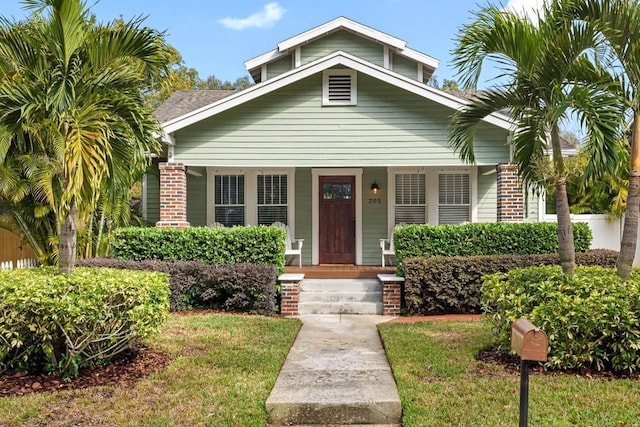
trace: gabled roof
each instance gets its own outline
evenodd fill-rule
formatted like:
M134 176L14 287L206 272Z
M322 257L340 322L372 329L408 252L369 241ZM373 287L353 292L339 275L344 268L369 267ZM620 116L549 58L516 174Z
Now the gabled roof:
M320 72L339 66L350 68L364 74L453 109L462 109L469 101L428 86L416 80L409 78L350 54L342 51L336 51L326 56L267 80L214 102L168 120L162 123L165 133L170 134L181 129L284 87ZM511 130L514 126L510 118L499 114L493 114L486 117L484 121L504 129Z
M236 93L236 91L230 90L182 90L176 92L167 99L153 113L156 119L161 123L169 121L204 106L208 105L225 97Z
M434 58L415 50L408 48L405 41L392 36L344 17L339 17L333 20L283 41L278 44L277 48L264 54L245 62L246 69L250 71L267 63L289 54L291 50L297 47L339 30L347 30L360 36L380 43L393 49L396 53L407 57L421 63L434 70L438 67L439 61Z

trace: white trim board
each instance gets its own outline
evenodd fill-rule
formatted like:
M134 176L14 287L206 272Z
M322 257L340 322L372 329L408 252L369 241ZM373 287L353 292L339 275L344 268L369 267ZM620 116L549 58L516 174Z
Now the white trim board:
M312 199L312 265L319 265L319 176L355 176L356 197L355 202L356 227L355 231L356 249L356 265L362 265L362 254L363 250L362 243L362 203L363 199L362 190L362 180L363 168L313 168L311 172L312 174L312 189L311 193Z

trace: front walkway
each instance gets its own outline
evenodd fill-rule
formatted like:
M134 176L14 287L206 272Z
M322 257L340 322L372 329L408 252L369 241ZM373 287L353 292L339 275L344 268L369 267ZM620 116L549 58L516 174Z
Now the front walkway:
M266 403L271 419L271 426L299 424L329 425L368 424L400 425L401 420L401 405L395 382L377 330L377 324L389 321L389 317L370 315L310 315L300 316L303 325L278 377L275 385Z

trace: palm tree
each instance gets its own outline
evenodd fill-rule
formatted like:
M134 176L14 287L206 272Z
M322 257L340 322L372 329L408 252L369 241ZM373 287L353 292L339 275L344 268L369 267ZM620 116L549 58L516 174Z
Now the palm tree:
M622 74L619 78L624 88L624 93L627 104L633 111L633 119L631 127L631 151L628 193L625 220L620 252L617 264L618 275L625 280L629 278L636 251L638 231L638 222L640 214L639 202L640 178L640 40L638 36L640 32L640 5L635 0L586 0L576 1L566 0L565 10L570 19L580 19L602 35L606 46L614 59L622 68ZM598 58L605 60L607 65L612 62L608 55L602 55Z
M551 147L553 177L556 193L560 263L565 274L573 274L575 262L573 233L566 190L566 172L560 144L560 123L574 112L588 131L587 150L591 160L585 172L591 175L612 171L617 161L616 139L621 110L616 97L609 91L614 84L605 72L589 60L589 50L594 44L594 34L586 28L563 18L561 6L557 1L547 4L535 23L490 5L476 13L476 20L460 30L454 55L454 62L467 89L475 89L485 61L494 59L497 66L497 79L507 80L474 98L467 107L451 115L449 131L450 143L465 161L474 162L473 136L480 121L489 114L503 110L509 111L516 125L511 140L514 161L525 186L537 191L541 184L537 172L537 165L545 159L547 147Z
M60 192L49 186L44 195L56 217L59 240L60 272L71 273L75 260L77 235L76 218L92 208L86 204L94 200L103 183L119 173L138 173L146 167L149 153L160 149L154 137L159 129L148 108L144 106L141 88L166 68L168 61L167 49L162 34L141 26L141 18L129 22L115 21L107 25L96 25L83 0L25 0L26 9L35 11L31 21L17 23L0 19L0 159L5 158L11 147L19 152L37 154L49 159L51 164L60 167Z

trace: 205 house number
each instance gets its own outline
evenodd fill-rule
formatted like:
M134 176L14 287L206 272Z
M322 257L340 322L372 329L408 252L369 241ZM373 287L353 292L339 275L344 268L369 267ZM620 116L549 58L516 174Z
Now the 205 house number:
M380 198L369 198L368 200L368 204L380 204L382 203L382 199Z

